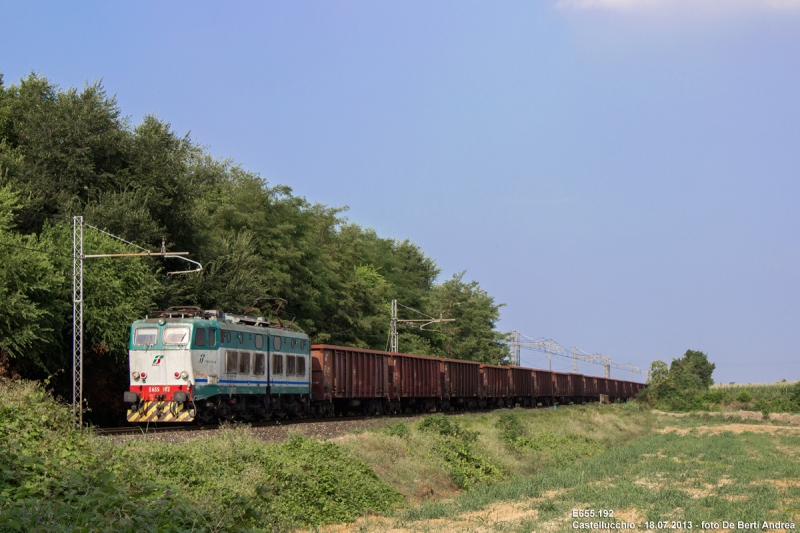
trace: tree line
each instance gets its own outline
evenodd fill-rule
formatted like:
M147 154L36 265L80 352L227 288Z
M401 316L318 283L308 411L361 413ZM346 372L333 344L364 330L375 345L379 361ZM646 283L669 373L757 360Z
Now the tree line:
M310 335L313 341L377 349L387 348L391 299L430 315L456 319L428 332L404 327L400 334L401 351L498 363L508 360L507 336L496 329L501 305L462 272L442 281L437 263L411 241L383 237L345 218L345 208L325 206L294 195L288 185L273 185L231 160L215 157L191 138L177 134L167 122L151 115L134 125L100 83L87 84L83 89L62 88L33 72L17 84L5 85L0 74L0 369L6 375L40 379L50 376L57 393L69 398L71 354L72 215L83 215L88 223L155 252L164 238L168 250L187 251L205 267L201 273L167 277L166 271L183 270L186 263L151 258L87 259L85 273L85 351L86 393L96 421L110 417L109 410L122 408L105 390L121 395L127 383L127 344L129 323L156 309L183 304L241 314L257 300L270 297L285 299L284 316ZM97 231L85 229L85 254L137 251Z

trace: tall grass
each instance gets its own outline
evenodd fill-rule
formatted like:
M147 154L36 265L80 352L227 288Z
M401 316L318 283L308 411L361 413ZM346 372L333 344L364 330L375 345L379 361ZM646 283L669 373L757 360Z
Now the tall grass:
M757 410L766 413L777 412L784 412L791 413L800 412L800 382L782 382L767 384L732 384L724 385L720 384L712 386L705 398L720 409L740 409Z
M89 432L74 430L68 408L57 403L35 383L0 381L0 530L27 532L183 531L204 532L251 530L266 531L285 531L297 526L309 526L351 520L369 511L387 512L402 499L398 492L378 478L371 468L331 442L317 441L298 436L279 444L264 444L243 428L222 429L210 439L189 439L178 444L135 439L119 446Z
M724 420L710 417L693 416L667 421L685 431L654 432L576 463L548 468L533 476L512 478L497 484L479 486L449 502L434 502L398 512L394 521L412 531L430 530L429 520L459 521L465 515L501 502L518 501L523 509L534 509L538 513L521 524L486 524L485 531L573 531L571 510L576 509L609 509L615 511L615 519L634 520L640 529L644 521L691 521L694 529L700 529L701 521L772 521L797 522L800 517L800 453L800 434L790 428L770 426L763 432L754 432L765 423L753 424L754 431L737 434L728 431ZM717 431L702 430L710 425Z

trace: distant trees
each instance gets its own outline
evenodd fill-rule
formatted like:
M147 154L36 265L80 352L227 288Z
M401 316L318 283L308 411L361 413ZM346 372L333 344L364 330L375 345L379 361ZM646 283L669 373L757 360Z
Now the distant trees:
M193 305L241 313L260 297L284 298L298 325L316 341L384 349L387 340L391 299L430 315L457 319L433 331L405 328L400 332L403 350L499 363L508 356L504 335L495 329L500 307L476 282L465 282L463 273L438 284L439 267L412 242L379 237L374 231L346 221L341 210L295 197L289 187L270 184L232 162L214 158L187 137L177 135L168 124L150 115L134 127L122 114L116 102L99 83L63 90L35 73L15 85L4 86L0 75L0 302L0 357L8 368L27 377L42 377L68 369L71 362L71 215L83 214L87 222L150 249L158 249L163 236L170 250L187 251L204 265L203 273L173 277L163 275L184 265L173 259L89 260L86 265L86 345L103 363L89 366L125 376L128 325L149 311L174 305ZM128 246L87 229L86 252L125 251ZM57 390L67 396L68 372L62 372Z
M642 391L641 395L654 405L665 409L681 411L702 408L705 396L713 382L711 377L716 365L708 361L707 355L701 351L687 350L683 357L673 360L668 369L666 364L662 361L654 361L651 365L651 370L647 388Z

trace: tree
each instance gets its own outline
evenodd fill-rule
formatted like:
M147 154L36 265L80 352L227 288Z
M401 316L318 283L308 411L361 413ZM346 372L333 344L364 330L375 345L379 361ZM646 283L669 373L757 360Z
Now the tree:
M495 304L494 299L481 289L476 281L466 283L462 280L466 272L462 271L443 283L434 286L428 309L429 314L443 313L443 318L455 318L454 322L442 323L441 333L435 336L435 345L445 357L474 360L494 364L507 362L510 354L508 346L509 335L496 331L495 326L500 317L499 309L505 304Z
M648 386L653 386L664 381L668 377L669 369L668 365L664 361L656 360L651 363L648 381Z

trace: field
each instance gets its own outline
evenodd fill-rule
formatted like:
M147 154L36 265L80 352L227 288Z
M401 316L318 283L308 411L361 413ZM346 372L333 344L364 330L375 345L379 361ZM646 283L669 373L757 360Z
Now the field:
M573 531L573 510L614 511L611 520L633 521L641 531L645 521L691 521L694 529L701 529L701 521L800 522L800 416L747 413L744 419L729 413L670 415L647 410L637 404L572 406L531 410L516 409L465 415L436 415L402 421L388 419L326 439L305 437L302 426L292 426L285 441L267 443L246 426L234 426L199 437L185 434L182 440L168 443L147 435L118 441L71 429L69 413L34 383L0 381L0 529L7 531L325 531L330 533L372 531Z
M800 527L800 428L795 424L742 420L706 415L672 416L654 416L652 428L645 435L582 460L552 465L532 476L515 476L490 486L481 486L444 501L431 502L397 512L389 517L368 517L353 525L330 528L330 532L390 531L394 532L415 531L501 531L518 532L541 531L573 531L573 521L585 522L602 520L573 518L572 510L613 510L613 521L634 522L640 530L647 521L660 522L692 522L693 529L700 530L703 522L731 521L759 522L759 530L764 522L793 522Z
M781 382L765 384L718 384L712 386L706 396L712 403L711 407L720 410L735 410L739 409L759 411L765 413L791 413L800 412L800 382Z

